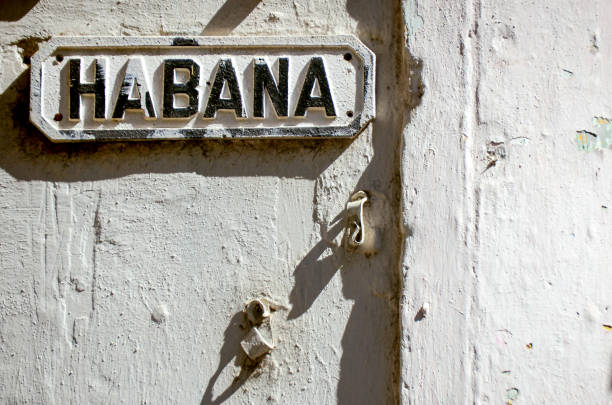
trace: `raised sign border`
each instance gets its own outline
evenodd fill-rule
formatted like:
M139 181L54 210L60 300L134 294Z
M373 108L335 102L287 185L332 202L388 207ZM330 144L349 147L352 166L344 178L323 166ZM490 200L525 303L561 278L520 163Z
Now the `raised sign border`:
M30 120L37 127L53 142L155 140L258 138L274 139L351 138L356 136L375 118L375 54L353 35L336 36L270 37L178 37L171 36L157 37L56 37L46 42L32 58L31 71ZM364 69L363 92L363 109L347 126L309 127L224 128L196 128L139 129L117 130L59 130L50 125L42 115L41 87L42 83L42 62L51 55L59 47L115 48L120 47L152 47L178 47L201 46L237 48L252 47L264 48L285 47L295 47L303 49L339 48L344 47L351 48L362 61Z

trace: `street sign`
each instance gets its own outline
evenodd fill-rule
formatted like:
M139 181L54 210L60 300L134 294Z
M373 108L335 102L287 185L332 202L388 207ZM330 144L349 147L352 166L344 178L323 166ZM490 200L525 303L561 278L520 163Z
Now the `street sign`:
M54 38L41 47L32 60L31 83L31 121L53 141L138 140L153 139L246 138L344 138L356 136L375 116L374 93L375 55L353 36L313 37L291 38L250 37L246 38L224 37L177 38L173 37L96 37Z

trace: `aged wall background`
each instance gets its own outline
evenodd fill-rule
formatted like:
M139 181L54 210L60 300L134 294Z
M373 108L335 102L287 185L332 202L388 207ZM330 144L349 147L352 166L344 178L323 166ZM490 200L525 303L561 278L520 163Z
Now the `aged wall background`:
M576 146L576 130L593 130L592 117L612 115L610 95L612 6L608 1L365 1L275 1L235 0L196 2L31 0L0 6L0 403L322 403L356 404L387 403L444 404L461 403L612 403L612 282L610 149L587 153ZM28 123L28 63L39 42L58 35L306 35L311 34L354 34L377 54L377 120L353 141L224 141L75 144L52 144ZM264 295L287 308L272 314L278 346L259 366L245 363L240 347L243 302ZM345 200L359 188L373 193L369 216L377 238L370 254L347 254L341 246Z
M40 0L25 5L0 23L2 47L0 114L1 256L2 279L0 297L0 403L259 403L396 403L399 377L399 335L398 322L400 223L399 148L403 106L392 102L400 79L397 53L403 50L400 3L344 2L227 1L187 2L145 1L65 2ZM41 40L58 35L299 35L354 34L376 52L379 59L379 96L385 101L374 124L353 141L184 142L52 144L28 123L28 59ZM246 362L239 344L244 334L242 308L247 300L264 296L285 307L271 316L278 347L258 366ZM379 236L368 254L346 254L340 244L344 227L343 207L351 194L360 188L371 192L374 221Z
M612 180L610 149L588 153L577 149L576 130L593 130L592 117L612 115L610 74L612 66L612 3L605 1L504 1L470 0L461 2L419 1L403 2L410 52L423 63L422 78L425 90L420 106L411 114L403 136L402 174L403 220L412 235L406 238L403 266L402 400L406 403L493 403L534 404L575 403L612 404L612 331L604 325L612 323L612 257L610 252ZM417 323L414 316L425 302L430 307L426 318Z

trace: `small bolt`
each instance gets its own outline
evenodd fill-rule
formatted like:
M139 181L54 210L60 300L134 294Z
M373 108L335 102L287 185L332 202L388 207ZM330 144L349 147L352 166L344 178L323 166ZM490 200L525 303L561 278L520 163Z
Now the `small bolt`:
M249 302L245 307L244 311L249 322L253 325L257 325L261 324L264 320L270 316L270 313L267 305L263 301L256 299Z

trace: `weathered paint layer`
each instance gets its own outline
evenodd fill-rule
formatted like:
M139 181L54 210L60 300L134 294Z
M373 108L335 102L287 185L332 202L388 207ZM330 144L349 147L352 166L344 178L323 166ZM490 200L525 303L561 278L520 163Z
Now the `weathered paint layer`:
M165 1L46 1L18 3L19 17L0 21L0 207L0 403L182 403L280 404L319 403L396 403L398 382L397 317L399 235L397 231L399 202L398 157L402 117L391 107L397 96L398 2L338 1L250 1L236 0L174 3ZM53 144L28 123L29 62L39 44L57 36L165 36L172 44L189 45L189 37L230 34L234 36L272 36L355 35L380 58L377 93L386 97L375 121L353 140L119 142L115 143ZM248 360L240 344L249 330L244 321L243 304L254 298L266 298L280 305L270 318L275 347L261 363ZM369 191L371 207L364 215L376 235L366 254L348 251L342 245L345 203L356 190Z
M565 0L535 2L520 0L413 1L403 1L407 25L407 44L413 57L422 61L423 99L405 127L402 165L403 221L408 234L403 262L402 403L529 404L579 403L608 404L612 401L612 339L605 327L612 320L612 252L608 247L612 218L612 158L607 150L588 154L576 147L575 131L591 122L592 117L611 114L612 68L612 3L605 1L574 2ZM427 317L419 321L415 317L424 302L430 303Z

